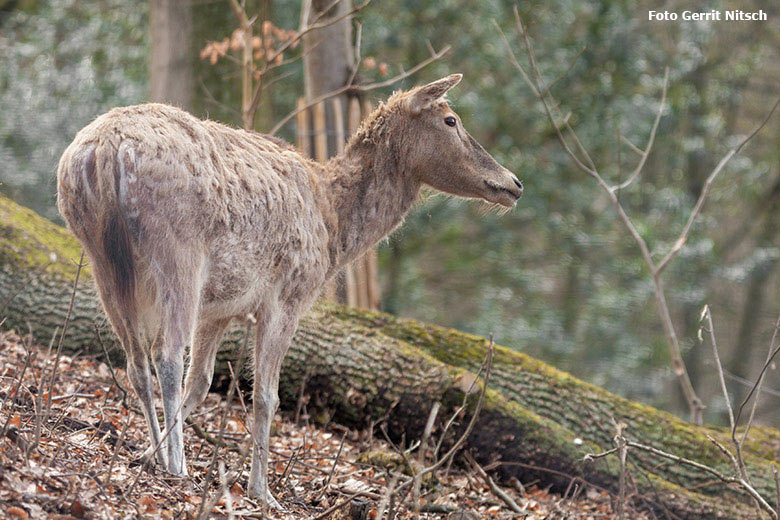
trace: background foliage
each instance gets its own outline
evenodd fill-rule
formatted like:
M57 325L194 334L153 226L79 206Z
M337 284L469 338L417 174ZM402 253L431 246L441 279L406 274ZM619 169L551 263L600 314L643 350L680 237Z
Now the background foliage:
M389 311L481 334L494 333L498 342L523 350L617 393L682 413L647 273L636 248L596 183L575 169L557 143L539 105L511 65L492 20L503 27L519 51L509 1L403 0L372 3L357 19L363 26L363 56L376 56L390 65L390 74L428 57L427 40L437 48L452 44L451 55L398 87L406 87L456 71L466 76L450 98L474 137L526 183L526 194L513 213L499 217L470 202L428 194L396 234L380 246L383 305ZM740 1L738 9L767 11L769 22L646 22L647 10L658 8L648 0L558 0L525 2L518 5L534 41L542 71L549 81L565 72L572 60L585 48L572 70L554 86L556 96L601 169L614 181L626 177L638 158L617 141L618 133L644 147L659 101L665 66L670 68L669 99L644 176L620 196L651 250L665 250L680 231L707 175L728 149L763 117L780 91L780 10L774 2L755 0ZM111 106L141 102L146 96L147 4L139 0L62 0L21 3L0 13L0 191L56 220L54 174L59 155L81 126ZM718 401L709 349L695 339L703 303L712 305L730 389L738 399L745 388L739 378L752 378L763 361L780 302L777 271L780 252L780 118L776 118L720 176L687 245L664 277L694 386L708 402L708 420L719 420L723 403ZM198 114L238 124L238 70L223 59L216 66L197 62ZM261 107L258 130L266 130L291 109L302 91L300 65L294 62ZM236 24L225 2L195 2L196 50L231 33ZM298 2L269 2L272 22L287 29L298 25ZM713 0L699 10L737 8L732 3ZM691 9L688 3L672 0L666 10ZM780 389L780 378L773 372L766 387ZM288 125L281 135L292 140L295 127ZM769 399L760 417L771 420Z

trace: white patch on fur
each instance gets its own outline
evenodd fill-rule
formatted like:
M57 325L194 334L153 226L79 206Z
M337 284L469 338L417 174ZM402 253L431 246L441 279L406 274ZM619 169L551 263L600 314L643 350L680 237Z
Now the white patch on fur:
M138 209L138 200L134 193L131 195L131 190L137 181L137 157L134 149L129 145L127 141L123 141L119 146L117 153L117 160L120 172L119 185L119 201L125 210L128 218L138 218L139 214ZM132 164L131 168L126 168L126 161Z

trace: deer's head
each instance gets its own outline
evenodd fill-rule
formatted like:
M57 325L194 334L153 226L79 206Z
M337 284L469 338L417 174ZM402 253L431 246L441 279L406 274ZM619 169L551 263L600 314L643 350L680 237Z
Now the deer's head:
M404 148L406 165L419 181L443 192L463 197L478 198L507 207L513 207L524 191L522 185L516 176L497 162L464 128L461 120L444 99L445 93L459 83L462 78L462 74L453 74L429 84L413 89L391 100L399 104L397 114L405 119Z

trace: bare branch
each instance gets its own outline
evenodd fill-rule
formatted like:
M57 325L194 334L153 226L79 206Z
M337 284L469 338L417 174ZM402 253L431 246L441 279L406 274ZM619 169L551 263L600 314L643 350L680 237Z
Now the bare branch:
M463 433L451 448L436 462L420 471L420 477L437 470L450 460L461 447L472 431L482 408L487 390L492 368L494 349L493 335L491 333L485 363L485 375L482 387L478 401L471 419ZM412 479L399 486L399 490L404 488L410 484Z
M587 48L583 46L581 49L570 63L566 70L559 75L550 83L544 93L546 94L550 92L553 87L562 79L567 76Z
M356 78L359 68L361 61L362 30L362 24L358 23L357 25L355 41L353 67L349 78L346 84L349 85L353 84Z
M119 438L116 444L109 463L106 476L102 486L106 487L110 484L112 475L113 467L116 461L117 456L124 442L127 430L131 421L132 415L128 413L126 420L124 424Z
M639 151L635 146L634 149L640 153L640 160L633 172L626 181L611 188L614 191L619 191L629 186L641 173L654 142L656 133L665 105L667 94L669 72L669 68L666 66L661 99L658 111L651 130L647 145L643 151ZM631 144L632 148L635 145Z
M735 428L735 420L733 411L727 389L721 361L720 360L715 335L713 322L709 305L705 305L702 314L702 319L706 319L708 327L706 330L708 331L713 352L714 359L718 370L719 380L729 416L730 425L733 432Z
M755 391L755 396L749 417L744 431L739 444L743 445L746 439L752 424L760 394L761 392L766 368L763 368L762 371L754 385ZM775 342L780 328L780 314L775 323L772 337L770 341L765 365L768 369L767 363L771 363L773 356ZM740 416L744 406L744 402L739 409L739 414ZM732 428L732 437L734 434L736 429ZM753 392L753 388L751 388L751 393ZM744 400L747 402L748 398Z
M435 422L441 403L437 400L432 407L421 438L418 456L418 463L419 467L424 467L425 461L425 453L429 438ZM414 475L414 480L412 494L412 501L415 514L419 514L420 505L418 498L422 481L422 477L415 470Z
M617 512L618 520L624 520L625 516L625 496L627 464L627 459L628 449L626 440L623 435L623 432L626 426L625 424L621 423L616 426L617 432L614 438L614 443L618 449L619 461L620 465L619 472L619 492Z
M269 132L270 135L274 135L288 122L299 113L310 108L315 105L330 98L335 97L347 92L364 92L388 86L398 82L410 76L445 55L452 47L448 45L414 67L387 80L363 85L346 85L318 97L307 103L300 106L288 114L277 123Z
M697 201L682 232L672 248L658 265L656 271L660 274L667 266L670 261L675 257L687 240L694 222L701 210L703 206L711 186L716 177L730 160L739 153L742 148L765 126L780 104L780 97L778 99L762 122L745 138L734 148L725 155L707 178Z
M96 337L105 357L107 365L113 381L121 393L121 399L122 405L125 409L129 409L126 399L127 397L127 391L119 382L116 376L110 357L100 334L97 324L94 324L94 328Z
M771 464L771 468L772 470L775 483L776 498L776 502L775 517L780 519L780 477L776 468L774 464Z
M683 361L677 337L664 294L662 284L647 244L628 216L613 189L606 183L568 122L568 118L564 119L563 125L559 124L553 114L554 98L544 85L527 32L524 28L516 5L514 11L518 32L522 35L531 69L531 74L526 73L514 55L512 49L508 48L512 61L521 73L526 82L530 82L532 89L542 104L548 119L555 130L558 140L577 167L595 179L598 184L606 192L620 219L639 247L643 259L652 275L658 311L668 341L673 370L677 376L690 411L692 421L698 424L702 422L704 406L694 390ZM563 134L563 127L567 130L588 164L586 165L571 148ZM508 46L508 41L504 35L504 39Z
M344 13L336 17L331 18L324 22L318 23L332 8L338 4L341 0L335 0L323 9L315 19L313 24L308 24L304 27L301 27L294 37L285 42L265 59L265 66L260 71L261 79L273 65L277 57L281 55L285 52L292 46L300 41L308 33L314 30L325 28L353 15L367 7L371 0L367 0ZM262 78L258 83L252 95L251 107L257 107L262 91ZM276 132L272 131L271 136Z
M637 154L641 156L644 155L644 151L640 149L629 140L623 135L620 136L622 142L623 142L633 151Z
M502 490L467 451L464 455L466 459L472 467L485 482L493 493L495 495L500 499L508 506L510 510L516 513L522 513L525 511L503 490Z
M322 488L316 496L314 500L315 502L322 498L322 497L326 492L329 486L336 468L340 459L342 451L347 434L347 431L342 436L338 451L333 463L330 473L329 473L325 483Z
M32 358L32 354L28 344L24 343L26 354L25 362L20 373L16 384L12 392L6 395L5 399L0 404L0 411L1 413L6 403L10 401L11 403L16 398L23 383L24 376L31 363ZM8 416L0 432L0 438L5 437L10 422L14 415L10 410Z
M771 365L780 350L780 344L769 352L771 352L768 356L766 361L761 370L756 384L751 389L743 401L738 409L735 421L738 422L746 405L753 396L755 394L760 390L760 384L766 372ZM772 345L776 338L778 327L780 327L780 318L779 316L773 336ZM741 441L744 442L745 437L747 434L747 429Z

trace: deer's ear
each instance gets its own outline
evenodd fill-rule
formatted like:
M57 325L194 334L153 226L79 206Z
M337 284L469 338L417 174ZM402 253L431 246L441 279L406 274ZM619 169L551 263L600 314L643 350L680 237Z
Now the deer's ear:
M444 96L447 92L461 81L463 74L452 74L419 88L411 94L407 101L407 105L410 112L414 115L419 115L422 111L430 106L434 102Z

